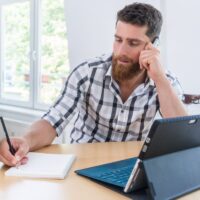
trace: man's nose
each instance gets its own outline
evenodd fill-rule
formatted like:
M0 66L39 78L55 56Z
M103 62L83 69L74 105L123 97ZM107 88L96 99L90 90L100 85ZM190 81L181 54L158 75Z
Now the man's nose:
M119 47L118 51L118 55L127 55L128 51L127 45L124 43L122 43Z

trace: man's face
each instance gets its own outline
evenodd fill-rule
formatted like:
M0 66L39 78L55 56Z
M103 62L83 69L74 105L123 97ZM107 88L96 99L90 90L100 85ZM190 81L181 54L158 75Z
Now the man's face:
M146 34L147 30L147 26L140 27L136 25L129 24L121 21L118 21L116 26L115 39L113 46L112 68L112 74L114 79L119 82L122 81L128 80L138 75L141 71L139 63L139 58L140 52L144 49L146 44L150 41L149 37Z

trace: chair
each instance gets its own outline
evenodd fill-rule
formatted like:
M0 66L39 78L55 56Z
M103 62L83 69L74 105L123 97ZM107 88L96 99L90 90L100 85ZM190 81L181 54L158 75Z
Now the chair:
M200 113L200 94L196 95L198 94L183 94L183 98L182 100L183 102L186 106L187 111L189 115L199 115Z
M186 104L200 104L200 95L192 94L183 94L183 98L182 101Z

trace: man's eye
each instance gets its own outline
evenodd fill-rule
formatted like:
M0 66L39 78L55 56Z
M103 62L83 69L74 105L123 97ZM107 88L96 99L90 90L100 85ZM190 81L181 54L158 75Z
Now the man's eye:
M118 38L115 38L115 41L118 42L122 42L122 40Z
M132 42L128 44L132 47L136 47L140 45L139 43L134 43Z

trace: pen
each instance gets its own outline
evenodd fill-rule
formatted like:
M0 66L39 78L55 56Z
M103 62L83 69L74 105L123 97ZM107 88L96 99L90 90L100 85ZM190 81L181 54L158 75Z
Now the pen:
M4 132L6 136L7 141L9 148L9 150L13 156L15 155L16 151L12 145L8 134L7 129L4 122L3 117L0 117L1 122Z

